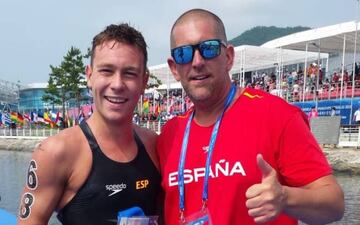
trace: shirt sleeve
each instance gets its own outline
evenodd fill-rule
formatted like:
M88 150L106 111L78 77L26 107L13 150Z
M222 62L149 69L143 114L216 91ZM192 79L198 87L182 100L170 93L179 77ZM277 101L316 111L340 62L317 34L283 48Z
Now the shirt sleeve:
M303 186L312 182L321 177L331 174L332 172L331 168L322 150L310 130L305 114L299 111L287 122L280 138L279 165L279 174L286 185L291 186Z

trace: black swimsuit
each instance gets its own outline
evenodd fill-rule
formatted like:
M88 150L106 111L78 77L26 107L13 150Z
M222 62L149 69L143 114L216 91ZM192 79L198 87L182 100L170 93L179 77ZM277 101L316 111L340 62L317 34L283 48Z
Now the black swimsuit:
M143 144L135 132L134 135L138 149L138 153L134 160L126 163L120 163L112 160L105 156L98 145L95 138L86 122L82 122L80 126L87 139L91 149L93 157L91 171L86 181L73 198L64 208L59 211L58 218L64 225L112 225L116 224L117 212L134 206L138 206L143 209L146 215L155 215L157 206L157 198L160 191L160 183L161 179L158 171L147 153Z

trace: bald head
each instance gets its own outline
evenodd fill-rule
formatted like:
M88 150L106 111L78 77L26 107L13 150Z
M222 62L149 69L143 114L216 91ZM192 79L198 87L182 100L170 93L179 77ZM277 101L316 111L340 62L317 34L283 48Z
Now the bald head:
M211 12L203 9L192 9L184 13L177 19L172 27L170 37L171 48L176 47L174 46L175 44L174 39L176 38L174 35L174 31L176 27L193 21L203 20L210 21L212 21L208 24L214 26L213 28L216 32L219 39L220 37L223 41L227 41L224 24L218 16Z

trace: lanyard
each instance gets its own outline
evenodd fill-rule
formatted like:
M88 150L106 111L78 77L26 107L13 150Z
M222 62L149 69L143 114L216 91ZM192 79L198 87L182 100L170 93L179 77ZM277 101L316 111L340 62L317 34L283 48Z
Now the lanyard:
M224 113L232 101L235 95L236 91L236 86L232 85L229 93L227 96L223 111L222 112L217 119L212 132L207 157L205 171L204 183L203 190L202 198L204 207L206 203L208 198L208 180L212 154L217 136L220 124ZM180 198L179 203L181 219L183 219L183 213L185 209L185 204L184 181L184 167L185 161L188 142L191 124L192 120L194 116L194 110L188 120L185 128L181 151L179 164L178 168L179 194Z

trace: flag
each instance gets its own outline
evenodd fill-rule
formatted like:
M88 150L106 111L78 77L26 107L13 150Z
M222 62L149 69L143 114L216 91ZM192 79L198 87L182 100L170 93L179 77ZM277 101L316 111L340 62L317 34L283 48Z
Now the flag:
M44 112L43 116L44 120L45 123L50 125L51 129L52 128L54 127L54 123L51 118L51 112Z
M91 103L90 107L90 111L88 113L88 117L90 117L93 113L93 108Z
M85 118L84 114L82 110L81 108L79 114L77 118L78 123L76 124L80 124Z
M56 113L52 113L52 121L56 124L57 124L60 118L60 112L59 111L55 114Z
M10 118L13 123L17 123L18 121L18 116L17 112L11 112Z
M64 119L61 112L59 110L56 115L55 124L59 127L64 127Z
M22 114L21 113L17 113L17 120L18 124L23 125L24 123L24 119Z
M43 114L40 110L37 115L37 119L36 122L43 123L45 123L44 116L44 112Z
M67 127L69 127L73 126L73 122L71 116L69 115L69 111L67 111L65 115L65 122Z
M148 99L144 99L143 104L143 112L145 113L149 113L149 100Z
M30 114L31 118L30 116L32 122L37 123L38 121L38 114L35 112L31 112L31 116Z
M1 127L3 123L3 119L1 111L0 113L0 125Z
M156 105L155 110L155 114L156 116L160 114L161 110L159 105Z
M45 122L47 123L51 123L52 121L50 117L48 112L44 112L43 117Z
M11 124L11 120L10 116L8 112L4 112L3 115L3 122L6 126L10 126Z
M31 121L31 118L29 114L28 113L24 113L23 117L25 118L23 119L29 122Z

